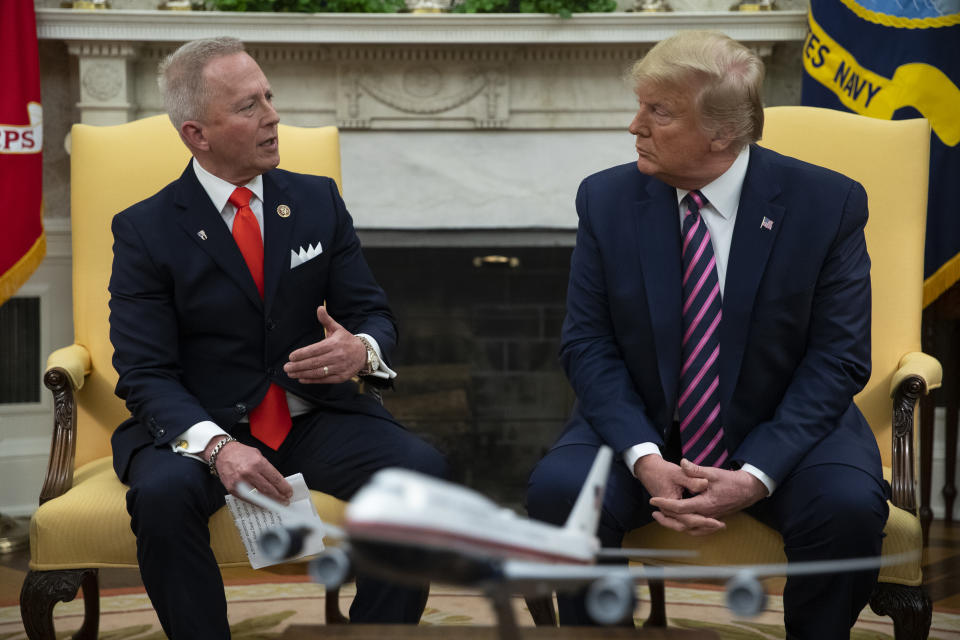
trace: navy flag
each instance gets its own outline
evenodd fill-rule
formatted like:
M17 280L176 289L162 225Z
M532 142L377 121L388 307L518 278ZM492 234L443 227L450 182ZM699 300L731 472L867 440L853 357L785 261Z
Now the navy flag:
M930 179L925 264L924 307L960 279L960 87L960 0L810 0L809 29L803 52L802 104L846 110L873 117L886 119L927 118L932 126Z

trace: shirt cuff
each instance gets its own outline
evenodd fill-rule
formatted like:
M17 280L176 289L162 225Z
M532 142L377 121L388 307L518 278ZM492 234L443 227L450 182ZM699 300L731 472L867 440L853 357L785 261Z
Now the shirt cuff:
M359 337L362 337L368 340L378 357L379 363L379 367L367 376L376 377L384 379L392 379L397 377L397 373L391 369L386 365L382 356L380 348L376 340L368 334L362 333L354 334Z
M772 478L756 467L748 463L746 463L741 466L740 470L744 471L752 475L762 482L768 491L768 497L773 493L776 487L776 483Z
M204 450L211 439L220 435L229 435L212 421L202 421L193 425L170 443L172 450L177 453L207 463L200 455Z
M630 447L624 451L622 455L624 462L627 466L631 474L634 475L635 463L642 457L654 454L662 456L658 446L652 442L644 442Z

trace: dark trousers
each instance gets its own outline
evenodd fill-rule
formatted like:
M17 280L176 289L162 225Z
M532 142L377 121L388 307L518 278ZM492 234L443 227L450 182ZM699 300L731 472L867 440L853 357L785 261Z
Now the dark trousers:
M142 580L166 634L173 639L216 639L230 637L222 578L211 549L208 522L211 515L224 504L225 489L202 462L176 454L166 447L145 447L134 455L130 466L127 505L136 538ZM308 486L347 501L379 469L397 466L439 477L447 475L445 458L431 446L393 422L371 416L322 411L294 418L292 430L277 452L251 437L247 425L238 425L233 435L242 443L257 447L283 475L301 472ZM351 622L418 623L427 599L428 587L414 588L396 586L358 574L356 596L350 610Z
M879 555L888 510L884 486L866 472L848 465L826 464L798 470L786 478L770 496L747 509L749 514L781 533L788 562L798 562ZM850 573L788 577L783 595L785 625L788 638L827 640L846 638L876 584L878 570ZM585 445L567 445L553 449L538 463L529 480L527 506L530 517L561 525L566 519L596 454L596 447ZM620 547L625 534L652 521L649 495L620 459L615 458L607 485L598 535L603 547ZM560 624L591 625L581 595L558 597Z

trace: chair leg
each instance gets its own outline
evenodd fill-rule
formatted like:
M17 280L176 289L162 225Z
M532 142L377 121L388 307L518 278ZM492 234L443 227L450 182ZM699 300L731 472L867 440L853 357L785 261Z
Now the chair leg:
M325 594L325 612L326 624L345 624L350 621L340 612L339 597L339 587L327 588Z
M665 586L663 580L649 580L648 585L651 606L649 615L642 627L647 627L662 628L667 626L667 620L665 610Z
M53 621L53 609L57 602L68 602L73 600L82 586L84 599L84 619L81 627L74 636L74 640L95 640L98 634L99 622L99 594L97 569L78 569L74 570L42 571L29 571L24 580L21 591L20 600L21 617L28 640L52 640L56 638Z
M882 582L877 584L869 603L873 612L878 615L892 617L894 624L894 636L896 640L927 640L932 619L932 602L924 589L918 586L912 587Z
M538 595L534 596L525 596L525 602L527 607L536 626L557 626L557 617L552 595Z

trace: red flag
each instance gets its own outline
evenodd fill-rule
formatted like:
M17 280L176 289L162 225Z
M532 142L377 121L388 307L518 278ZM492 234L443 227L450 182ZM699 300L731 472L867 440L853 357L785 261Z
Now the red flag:
M46 244L42 221L42 116L36 23L33 0L1 0L0 5L0 304L8 300L30 276L45 256Z

